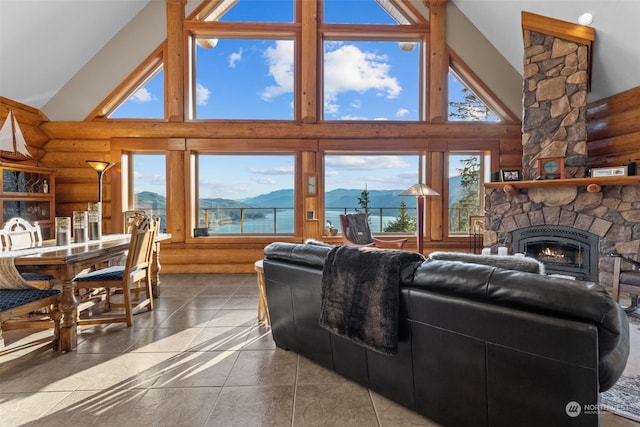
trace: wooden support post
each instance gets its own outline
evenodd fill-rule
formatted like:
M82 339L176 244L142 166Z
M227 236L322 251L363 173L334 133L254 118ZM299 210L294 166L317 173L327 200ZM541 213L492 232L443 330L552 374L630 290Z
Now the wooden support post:
M183 25L185 17L184 11L186 0L167 0L166 12L167 34L167 50L168 54L164 56L164 67L166 86L166 115L169 121L176 122L183 122L185 114L184 107L184 63L185 59L184 50L184 36Z
M430 123L443 123L447 118L447 87L449 64L448 56L446 46L446 0L425 0L425 4L429 7L430 36L429 43L429 105L428 118Z

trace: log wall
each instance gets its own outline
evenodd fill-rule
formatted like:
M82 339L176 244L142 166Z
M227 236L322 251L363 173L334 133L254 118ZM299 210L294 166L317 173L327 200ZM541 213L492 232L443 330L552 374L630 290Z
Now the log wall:
M621 166L623 162L634 161L640 163L640 86L615 95L588 104L587 118L588 122L587 128L588 138L587 144L588 154L588 166L595 167Z

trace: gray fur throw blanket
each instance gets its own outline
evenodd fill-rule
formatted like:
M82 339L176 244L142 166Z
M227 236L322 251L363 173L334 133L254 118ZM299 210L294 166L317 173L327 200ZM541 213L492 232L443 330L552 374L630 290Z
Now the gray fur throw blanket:
M327 256L323 269L320 326L334 334L341 336L367 348L387 355L396 354L398 345L400 283L402 275L410 275L424 259L422 255L412 252L397 250L389 250L365 247L339 246L332 249Z

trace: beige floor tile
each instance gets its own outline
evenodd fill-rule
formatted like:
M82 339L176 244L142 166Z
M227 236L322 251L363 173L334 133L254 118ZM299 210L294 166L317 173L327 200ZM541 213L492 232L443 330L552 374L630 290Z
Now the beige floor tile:
M440 425L422 416L416 412L398 404L374 392L370 392L373 403L380 427L439 427Z
M39 421L39 427L62 426L74 427L79 426L100 426L115 425L108 422L116 411L120 411L130 403L138 401L147 391L146 389L125 390L121 389L107 389L98 391L78 391L71 393L46 412L46 413Z
M0 423L1 427L98 426L150 426L313 426L317 425L340 426L358 425L364 427L435 426L429 420L294 353L275 348L269 326L257 323L257 287L255 274L162 274L161 296L155 300L155 310L135 316L133 326L129 328L122 324L83 326L80 331L77 350L69 353L55 353L46 347L51 336L50 331L7 331L4 336L8 346L0 352ZM625 375L640 374L640 313L631 323L631 354ZM602 416L602 427L632 427L640 424L606 412Z
M183 306L166 318L163 322L158 325L158 328L169 328L173 329L180 328L198 328L205 327L210 322L217 312L219 308L207 309L188 309Z
M235 387L224 387L221 392L206 425L212 427L222 427L237 426L250 427L255 426L290 427L293 402L294 386L257 386Z
M251 327L251 331L248 336L245 344L244 349L249 350L275 350L276 348L275 342L273 340L271 333L270 327L262 323Z
M53 408L70 395L72 392L57 391L52 392L28 393L10 393L0 392L0 422L4 427L15 426L21 426L27 424L37 424L51 408ZM3 386L0 390L7 390Z
M188 301L181 307L179 311L205 310L218 309L222 308L233 296L210 296L199 294L196 298L191 299L193 300Z
M253 351L241 351L237 360L224 386L259 385L263 386L280 385L291 385L295 384L297 360L298 356L292 352L286 352L281 350L265 351L261 350Z
M200 332L189 345L186 351L203 351L226 350L239 350L245 348L246 343L249 336L255 327L251 326L247 327L219 326L221 327L212 327L202 328Z
M143 352L164 352L185 351L196 336L200 333L202 328L187 328L189 329L168 327L166 328L158 328L151 330L147 330L145 334L126 351Z
M296 389L293 427L330 426L374 426L378 425L368 390L360 385L350 382L332 384L298 385Z
M257 324L257 304L255 308L247 310L234 310L222 309L218 311L207 325L208 327L225 326L249 326Z
M234 295L228 299L222 308L224 309L239 310L249 310L253 309L257 311L258 303L258 296L236 296Z
M181 353L157 366L158 371L157 375L157 379L153 384L152 388L173 388L196 387L220 387L224 385L229 374L235 363L238 356L239 352L235 351L213 351L209 352L203 352Z
M335 383L348 382L348 380L336 373L304 357L300 356L298 364L298 371L297 384L301 385L306 384L330 384Z

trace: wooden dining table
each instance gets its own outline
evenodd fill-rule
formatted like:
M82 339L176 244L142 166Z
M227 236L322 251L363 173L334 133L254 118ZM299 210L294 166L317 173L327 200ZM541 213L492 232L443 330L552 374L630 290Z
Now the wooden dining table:
M117 235L103 235L101 240L90 241L80 244L71 244L64 246L57 246L55 240L46 241L40 246L31 250L24 250L16 251L14 258L14 263L17 269L22 272L34 272L40 274L50 274L61 281L62 290L59 303L59 309L62 314L60 329L60 343L59 350L64 351L73 351L77 345L77 330L76 315L78 303L73 283L74 277L84 270L107 264L111 264L125 258L129 246L130 234L119 234ZM171 234L161 233L156 236L154 248L151 275L153 297L159 296L160 288L159 272L160 268L160 242L171 238ZM11 256L10 252L3 252L2 256Z

